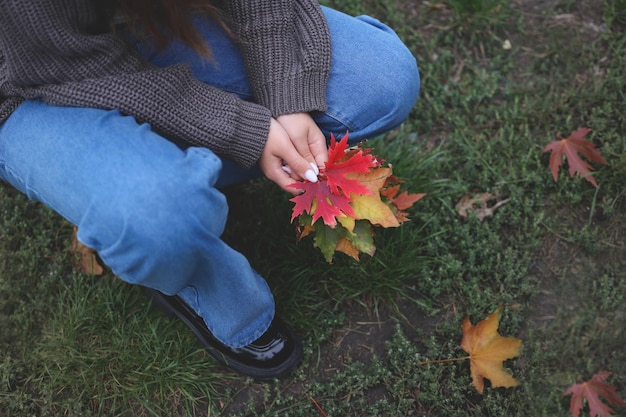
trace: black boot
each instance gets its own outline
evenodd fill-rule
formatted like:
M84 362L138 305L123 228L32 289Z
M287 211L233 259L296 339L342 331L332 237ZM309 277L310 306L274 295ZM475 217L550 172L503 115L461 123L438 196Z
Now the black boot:
M267 380L275 378L280 378L290 372L302 360L302 347L300 341L287 324L280 319L275 317L267 331L259 338L250 344L240 348L231 348L215 339L205 324L204 320L179 296L169 296L150 288L144 289L156 306L168 314L175 316L183 321L195 334L211 356L238 373L260 380Z

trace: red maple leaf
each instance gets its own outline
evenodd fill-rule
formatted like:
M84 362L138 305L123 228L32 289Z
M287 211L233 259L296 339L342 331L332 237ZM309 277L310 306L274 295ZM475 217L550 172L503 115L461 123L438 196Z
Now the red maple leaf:
M563 396L572 395L570 402L570 412L573 417L579 417L583 404L584 398L589 405L590 417L610 417L613 411L609 406L601 401L600 397L604 398L607 403L614 406L626 407L626 403L619 397L614 387L604 382L612 373L606 371L595 374L589 381L584 381L581 383L572 385L564 392Z
M563 161L563 156L567 158L569 169L569 173L572 177L577 173L592 184L597 187L596 179L590 174L591 166L587 162L580 158L579 153L589 161L609 165L606 161L595 148L593 144L582 138L592 129L586 128L581 128L571 133L569 137L560 139L552 142L545 147L542 153L551 151L549 166L555 181L557 181L558 173Z
M342 194L336 194L332 193L330 188L325 181L319 181L316 183L305 181L292 184L290 186L305 192L289 200L295 203L292 214L292 221L300 215L305 212L312 214L312 224L321 217L325 224L333 227L337 224L336 217L345 215L354 216L353 210L349 203L353 200Z
M344 175L351 173L364 173L375 167L379 166L378 160L360 147L353 150L347 151L348 133L338 143L332 134L329 150L329 158L324 168L320 170L318 182L314 183L307 181L293 183L289 186L305 192L291 199L295 204L292 214L292 221L301 214L305 212L311 214L313 223L320 218L328 225L333 227L337 224L336 217L346 215L354 217L354 212L349 203L353 201L351 195L369 195L373 193L364 185L360 184L358 179L348 178Z
M321 177L325 178L334 195L342 193L349 196L351 192L357 195L366 195L373 194L366 187L360 184L358 180L345 178L345 174L352 173L366 173L372 168L379 166L379 164L375 157L369 154L369 150L364 150L359 147L351 150L347 151L348 133L338 143L332 134L329 150L329 158L321 172Z

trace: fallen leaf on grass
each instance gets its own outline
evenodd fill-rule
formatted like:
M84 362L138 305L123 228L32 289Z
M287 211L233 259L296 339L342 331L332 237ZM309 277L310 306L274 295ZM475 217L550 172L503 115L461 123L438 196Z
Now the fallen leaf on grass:
M608 165L608 163L595 148L593 144L582 138L592 130L588 128L581 128L571 133L569 137L560 139L552 142L543 149L542 153L551 151L549 166L555 182L558 178L558 173L563 161L563 157L567 158L569 173L572 178L577 173L597 188L597 182L590 172L592 168L590 164L581 158L578 154L584 156L588 161Z
M78 271L92 275L102 275L104 271L102 266L99 263L95 251L78 241L77 234L78 229L74 226L70 251L72 255L72 262L74 266Z
M497 197L489 193L480 193L473 195L467 194L462 197L455 207L459 216L465 219L468 217L470 212L474 212L481 223L485 218L493 216L494 212L503 205L508 203L511 199L508 199L497 201ZM490 206L489 205L492 201L496 201L496 203Z
M604 371L596 374L588 381L572 385L564 392L563 396L572 395L570 402L570 412L573 417L579 417L581 411L583 406L583 399L589 404L590 417L610 417L614 411L608 406L610 405L622 407L626 407L626 403L622 400L616 392L615 388L604 381L612 374L608 371ZM601 401L600 397L604 398L608 405Z
M501 315L502 305L486 318L474 326L467 317L462 324L463 336L461 346L470 356L458 358L422 361L420 365L432 363L437 363L470 360L470 370L473 384L479 393L483 395L484 387L484 378L490 379L492 387L513 387L520 384L503 366L504 361L519 355L522 341L516 338L502 336L497 332Z
M463 335L461 346L469 355L472 380L478 392L482 394L484 389L484 378L490 379L492 387L512 387L520 384L503 366L504 361L519 355L522 341L516 338L502 336L497 332L501 315L502 307L500 306L491 314L474 326L467 317L462 325Z

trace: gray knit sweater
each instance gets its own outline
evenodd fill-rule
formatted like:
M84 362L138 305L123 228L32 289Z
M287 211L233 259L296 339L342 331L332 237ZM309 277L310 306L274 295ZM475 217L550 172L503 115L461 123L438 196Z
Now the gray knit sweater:
M228 0L224 2L224 10L239 40L254 95L254 102L247 102L196 80L186 65L157 68L141 60L133 49L111 32L106 16L98 11L99 0L0 0L0 124L26 99L39 99L55 105L116 109L152 126L154 130L167 137L206 147L246 167L253 165L260 155L266 141L271 117L289 113L325 110L325 90L330 67L330 40L327 24L317 0Z

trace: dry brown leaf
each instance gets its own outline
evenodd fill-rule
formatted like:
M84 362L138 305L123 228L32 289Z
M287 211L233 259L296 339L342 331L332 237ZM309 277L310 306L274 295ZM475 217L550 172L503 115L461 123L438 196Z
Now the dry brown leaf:
M507 198L504 200L498 201L497 197L489 193L486 192L472 195L468 194L464 195L455 207L459 216L465 219L469 216L470 212L474 212L481 222L486 218L492 216L497 209L511 200ZM488 205L495 200L497 202L490 206Z
M104 271L102 266L98 263L96 252L90 248L78 241L77 236L78 227L74 227L72 237L70 252L72 256L72 262L75 268L81 272L93 275L102 275Z
M342 252L351 257L357 261L359 261L359 251L350 240L344 238L340 238L336 246L336 250Z

